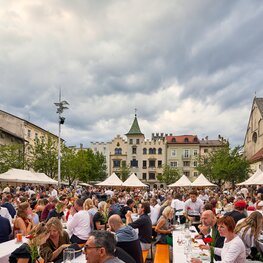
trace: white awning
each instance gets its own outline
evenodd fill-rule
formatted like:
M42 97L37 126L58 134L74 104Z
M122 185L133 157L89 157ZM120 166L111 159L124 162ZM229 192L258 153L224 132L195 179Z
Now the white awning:
M208 186L216 186L216 185L212 183L201 173L196 180L192 183L191 182L191 186L195 187Z
M148 185L147 185L140 181L140 180L133 172L122 185L122 186L129 187L148 187Z
M184 187L191 186L191 181L184 175L182 175L182 177L174 183L167 186L170 187Z
M112 176L110 176L105 180L104 181L97 184L95 185L100 186L121 186L123 183L119 177L114 173L112 174L110 175Z

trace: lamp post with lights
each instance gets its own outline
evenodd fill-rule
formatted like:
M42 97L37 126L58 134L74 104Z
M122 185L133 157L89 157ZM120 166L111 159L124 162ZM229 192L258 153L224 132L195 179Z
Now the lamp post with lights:
M61 184L61 143L60 145L61 137L61 125L63 125L65 121L65 117L61 116L61 115L65 109L70 109L66 106L70 104L66 101L65 100L61 101L61 90L59 93L59 102L54 103L57 108L57 112L59 116L58 118L59 128L58 145L58 181L59 187Z

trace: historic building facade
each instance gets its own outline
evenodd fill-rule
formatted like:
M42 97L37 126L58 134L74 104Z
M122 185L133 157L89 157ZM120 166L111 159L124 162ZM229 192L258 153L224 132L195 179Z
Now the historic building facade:
M151 139L146 139L139 126L136 114L130 129L126 134L126 139L118 135L110 142L105 143L101 142L91 142L91 149L95 152L101 152L105 157L108 176L114 172L119 176L122 166L128 166L131 173L135 173L143 182L153 186L159 186L164 185L157 180L157 176L163 173L163 166L167 164L172 167L175 167L179 169L180 173L192 178L198 176L198 172L196 168L198 164L198 158L199 156L213 151L224 145L222 139L214 140L208 140L208 136L200 141L196 135L187 135L175 136L162 133L153 133Z
M259 167L262 171L263 167L263 98L257 98L255 97L253 101L251 110L247 127L244 143L244 153L246 157L251 163L251 167L255 172Z

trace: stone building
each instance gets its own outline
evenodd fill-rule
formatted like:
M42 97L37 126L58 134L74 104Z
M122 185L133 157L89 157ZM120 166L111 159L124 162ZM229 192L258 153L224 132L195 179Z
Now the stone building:
M263 98L257 98L255 97L253 101L251 110L248 122L244 143L244 154L246 157L251 163L251 167L255 172L259 167L262 171L263 167Z

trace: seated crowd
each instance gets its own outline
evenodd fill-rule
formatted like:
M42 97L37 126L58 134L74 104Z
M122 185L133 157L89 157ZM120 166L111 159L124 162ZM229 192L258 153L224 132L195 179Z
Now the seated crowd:
M37 188L24 186L24 190L16 189L12 192L9 186L9 192L1 191L0 226L0 244L16 237L18 232L29 239L10 255L9 262L27 263L32 261L35 257L40 257L46 262L62 262L63 250L73 244L77 244L84 249L88 262L112 262L143 262L143 251L150 250L153 244L169 244L174 225L187 223L195 227L198 233L196 237L207 243L208 238L212 238L212 243L204 245L201 249L208 249L212 244L216 261L225 262L241 263L248 259L254 259L263 254L256 244L262 231L262 225L263 197L262 188L252 191L247 191L240 189L220 191L211 191L207 189L199 191L183 191L183 189L151 190L122 190L98 188L75 189L70 187L58 189L41 187ZM199 259L192 258L192 263L203 262Z

